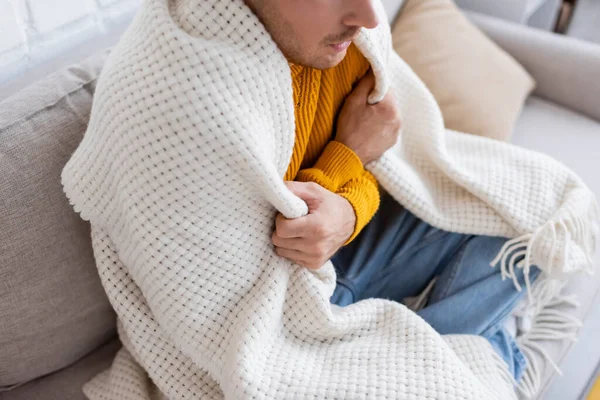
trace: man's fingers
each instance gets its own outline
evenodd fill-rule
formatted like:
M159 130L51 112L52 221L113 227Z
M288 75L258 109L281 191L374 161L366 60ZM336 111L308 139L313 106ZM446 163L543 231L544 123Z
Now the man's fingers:
M313 182L284 181L285 185L287 186L289 190L306 202L310 202L319 199L323 197L323 191L327 189L325 189L317 183Z
M286 249L279 247L275 247L276 254L280 256L296 263L306 268L315 270L321 268L325 263L313 257L310 257L303 253L297 250Z
M275 246L289 249L298 250L304 252L307 250L306 239L297 237L289 238L283 238L278 235L276 231L272 235L272 242Z
M307 263L303 260L303 253L297 250L288 249L280 247L275 247L275 250L276 254L303 266L306 266Z
M312 214L323 203L326 196L329 193L327 189L314 182L305 182L287 181L285 183L289 190L304 201L308 207L309 214Z
M300 238L304 236L306 231L307 222L306 217L302 217L294 219L286 219L283 215L279 213L276 218L275 225L275 233L281 238Z

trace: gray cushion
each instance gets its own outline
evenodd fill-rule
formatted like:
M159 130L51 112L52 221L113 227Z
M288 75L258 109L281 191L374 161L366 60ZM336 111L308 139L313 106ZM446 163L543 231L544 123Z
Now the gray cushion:
M87 381L110 366L121 344L118 339L114 339L109 342L69 367L40 378L5 392L0 392L0 399L5 400L84 400L87 398L83 395L82 387Z
M115 316L98 278L91 245L89 224L80 219L69 204L60 184L60 172L82 138L87 125L96 80L105 57L103 53L75 67L54 75L0 103L0 375L0 387L18 384L52 372L71 364L110 339L115 333Z

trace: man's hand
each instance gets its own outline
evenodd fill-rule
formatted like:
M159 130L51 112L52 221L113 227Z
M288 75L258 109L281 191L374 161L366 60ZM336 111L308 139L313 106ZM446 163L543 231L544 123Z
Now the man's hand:
M375 82L374 75L370 71L361 80L353 91L346 97L345 102L337 121L337 130L335 140L341 142L356 153L364 165L377 159L396 143L401 125L400 119L393 94L389 90L383 100L376 104L369 106L367 99L374 86Z
M309 212L306 216L295 219L286 219L281 213L276 216L276 229L272 236L272 240L277 254L310 269L318 269L326 263L348 239L354 231L356 217L352 206L345 198L327 190L313 182L300 182L290 181L285 183L292 192L305 201L308 206Z

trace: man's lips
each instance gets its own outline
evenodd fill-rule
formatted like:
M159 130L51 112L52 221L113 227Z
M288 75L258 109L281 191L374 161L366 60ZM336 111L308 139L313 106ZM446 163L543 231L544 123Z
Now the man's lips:
M358 34L354 35L354 36L347 39L341 42L335 43L328 45L336 51L339 52L346 50L351 44L358 36Z
M335 44L330 44L330 47L334 49L336 52L340 52L345 50L349 47L352 42L353 41L347 41L343 42Z

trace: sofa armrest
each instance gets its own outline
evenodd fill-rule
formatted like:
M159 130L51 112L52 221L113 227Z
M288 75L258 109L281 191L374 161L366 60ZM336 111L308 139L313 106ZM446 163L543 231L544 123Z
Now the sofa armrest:
M564 36L531 28L473 12L465 11L466 16L502 48L513 56L533 77L538 83L534 94L600 121L600 46Z

